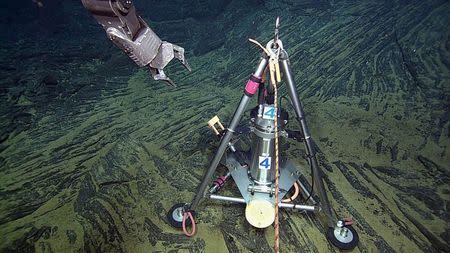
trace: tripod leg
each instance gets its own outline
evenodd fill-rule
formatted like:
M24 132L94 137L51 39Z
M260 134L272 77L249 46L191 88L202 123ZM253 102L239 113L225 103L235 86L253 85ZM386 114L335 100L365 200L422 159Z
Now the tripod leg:
M248 82L245 91L237 108L234 114L231 122L224 136L223 136L218 149L213 159L207 172L204 177L200 186L189 208L189 209L194 212L200 201L204 196L205 191L208 186L215 171L223 155L227 148L235 129L238 125L241 119L243 113L251 98L256 92L259 85L255 80L260 80L264 70L266 68L268 61L267 59L263 58L259 64L255 72Z
M320 200L320 205L322 210L325 214L327 219L327 227L334 227L335 223L333 222L333 218L329 201L325 190L322 176L322 172L319 166L316 158L315 151L305 117L305 114L300 101L297 94L295 82L291 71L288 57L286 52L283 52L281 56L281 66L284 73L287 85L288 92L292 102L296 115L297 119L301 125L305 140L305 145L307 150L309 162L312 167L314 180L314 184L316 187Z

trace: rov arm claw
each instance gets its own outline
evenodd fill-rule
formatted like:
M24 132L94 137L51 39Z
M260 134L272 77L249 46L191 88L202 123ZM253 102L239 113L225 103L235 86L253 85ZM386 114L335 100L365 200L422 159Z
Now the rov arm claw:
M157 35L136 12L135 8L131 0L81 0L85 8L89 10L106 31L107 35L112 42L126 53L138 66L142 67L147 66L155 80L160 80L171 86L175 86L174 82L165 74L163 70L166 65L174 58L178 59L189 71L191 70L184 56L184 48L162 40Z

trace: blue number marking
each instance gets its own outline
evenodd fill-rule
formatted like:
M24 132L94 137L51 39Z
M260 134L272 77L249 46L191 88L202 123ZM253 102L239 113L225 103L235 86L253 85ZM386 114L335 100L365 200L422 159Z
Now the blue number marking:
M266 170L267 169L268 169L269 166L270 168L269 159L270 158L265 158L260 164L260 166L264 166Z
M274 118L275 114L275 108L273 107L272 106L269 110L264 113L264 115L268 116L272 118Z

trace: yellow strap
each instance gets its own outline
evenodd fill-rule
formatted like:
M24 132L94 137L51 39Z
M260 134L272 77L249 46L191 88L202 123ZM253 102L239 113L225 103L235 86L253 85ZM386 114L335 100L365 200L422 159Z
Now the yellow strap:
M273 84L277 81L276 78L276 66L277 64L276 59L272 58L270 58L269 61L269 66L271 82Z
M276 77L277 83L280 83L281 81L281 77L279 64L278 60L275 66Z

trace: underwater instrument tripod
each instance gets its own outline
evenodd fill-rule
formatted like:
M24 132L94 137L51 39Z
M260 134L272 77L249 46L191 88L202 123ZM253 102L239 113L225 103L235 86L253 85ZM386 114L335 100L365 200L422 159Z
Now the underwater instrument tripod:
M317 162L315 149L305 117L304 111L296 90L296 86L290 65L289 58L278 35L278 18L274 38L268 42L265 48L255 41L250 40L263 48L264 53L253 75L251 75L245 86L244 93L229 125L226 129L220 122L217 116L211 119L208 124L221 139L220 144L192 202L175 204L168 212L167 219L172 226L183 229L186 235L191 236L195 233L195 212L202 198L208 195L210 199L246 204L245 216L248 222L254 227L263 228L270 226L275 220L275 251L278 252L277 238L278 222L278 208L287 208L313 212L318 214L327 230L326 235L328 240L341 249L347 250L352 249L358 244L359 238L357 233L351 226L353 222L349 219L338 219L334 217L325 189L321 170ZM291 161L280 159L276 144L279 135L299 141L304 142L307 154L307 160L311 168L312 184L309 191L307 186L299 180L301 174ZM258 104L251 112L251 126L249 130L252 141L250 154L238 150L232 140L233 135L237 134L237 129L245 110L251 99L258 92ZM288 112L277 105L276 83L281 81L282 72L292 107L295 112L295 116L301 127L301 131L292 131L285 129L288 119ZM224 196L215 194L231 176L241 192L242 198ZM302 196L308 196L304 204L287 203L281 200L293 186L302 190ZM228 168L227 174L216 179L212 187L206 191L220 162ZM270 83L266 87L264 79L266 69L270 70ZM192 225L192 231L188 232L186 227ZM312 194L315 189L317 198Z

